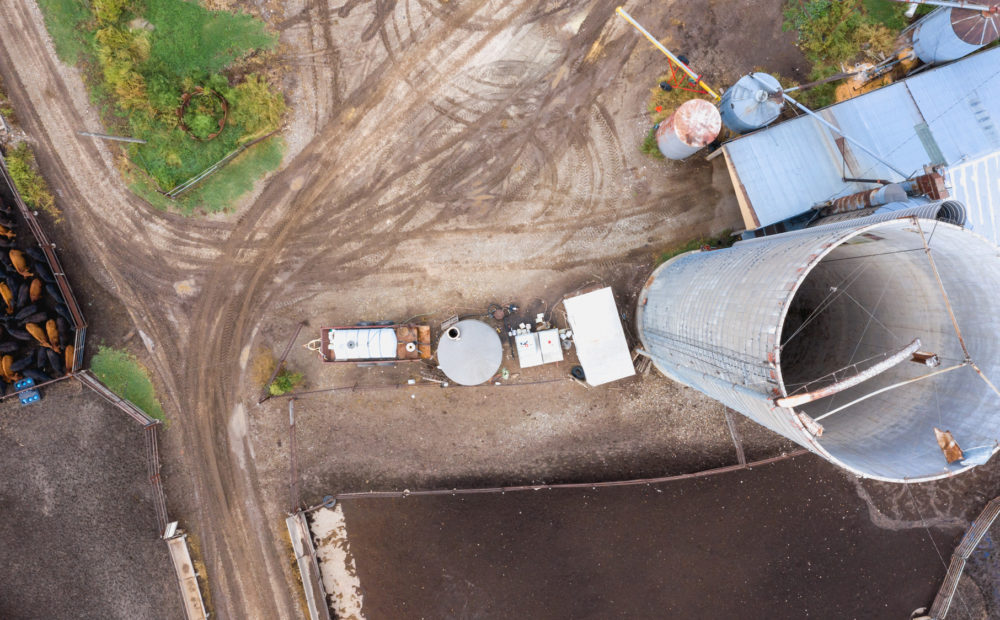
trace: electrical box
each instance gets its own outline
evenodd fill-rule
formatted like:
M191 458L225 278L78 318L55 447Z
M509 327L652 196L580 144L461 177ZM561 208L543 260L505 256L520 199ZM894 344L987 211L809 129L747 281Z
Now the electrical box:
M562 347L557 329L550 329L537 332L516 334L515 340L520 368L526 368L559 361L563 359Z
M526 368L544 364L536 333L523 333L515 335L515 342L517 350L518 361L521 368Z

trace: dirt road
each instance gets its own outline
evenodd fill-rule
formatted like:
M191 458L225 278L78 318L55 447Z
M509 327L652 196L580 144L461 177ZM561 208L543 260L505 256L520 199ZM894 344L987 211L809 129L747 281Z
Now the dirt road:
M265 15L280 32L293 114L287 135L290 151L285 167L231 217L192 219L153 210L127 192L107 147L75 133L101 127L77 72L58 63L35 3L8 3L0 12L0 72L68 220L53 235L78 260L67 269L85 272L102 290L80 292L102 311L104 295L120 300L146 347L173 424L166 441L171 509L201 541L216 613L222 618L291 618L299 616L287 554L274 533L281 508L264 496L247 431L251 414L245 370L262 325L278 325L289 313L342 309L357 315L480 302L516 286L528 296L559 276L578 280L595 268L609 273L670 243L739 223L724 176L709 163L656 163L637 152L647 126L643 102L662 61L613 14L615 2L349 2L343 5L292 0ZM792 67L796 58L724 56L719 51L782 38L774 21L778 4L751 16L765 28L725 29L731 6L689 7L674 1L636 15L689 45L687 55L706 59L723 80L767 61Z

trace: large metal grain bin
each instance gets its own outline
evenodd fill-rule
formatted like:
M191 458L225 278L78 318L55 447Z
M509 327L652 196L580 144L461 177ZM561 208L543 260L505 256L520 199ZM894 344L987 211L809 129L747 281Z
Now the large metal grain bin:
M641 343L661 373L700 391L834 463L860 475L895 482L936 479L969 469L995 453L1000 430L1000 397L966 360L934 269L923 247L926 238L972 362L996 385L1000 381L1000 250L982 237L943 221L910 217L879 222L864 218L741 242L728 249L692 252L673 258L656 269L639 295L636 322ZM950 430L960 446L977 457L948 463L937 442L934 429ZM858 383L851 383L876 366L886 368ZM788 396L810 396L811 402L790 404ZM907 347L919 340L920 353L911 359ZM927 353L937 356L938 368L929 367Z
M1000 0L977 0L977 4L990 7L988 11L954 8L941 8L934 11L920 21L913 32L913 43L914 51L921 61L928 64L947 62L961 58L995 41L1000 35Z

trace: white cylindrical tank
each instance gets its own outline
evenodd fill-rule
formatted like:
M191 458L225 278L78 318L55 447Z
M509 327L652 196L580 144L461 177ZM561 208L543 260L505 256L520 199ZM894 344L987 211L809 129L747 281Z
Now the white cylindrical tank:
M719 106L722 122L730 130L737 133L744 133L765 127L779 117L783 106L782 87L776 78L766 73L754 72L741 78L723 94Z
M721 129L721 119L718 109L710 102L700 99L693 99L683 103L673 114L660 124L655 135L659 149L665 157L678 160L684 159L713 142L718 136Z
M1000 383L1000 257L997 247L971 232L943 221L911 217L879 221L865 218L739 242L733 248L685 253L657 267L639 295L636 320L639 338L660 372L707 395L857 475L895 482L931 480L964 471L976 463L948 463L938 446L934 428L950 430L961 447L994 451L1000 432L1000 399L970 366L878 393L880 389L929 373L928 367L906 360L859 384L800 405L779 406L776 399L805 391L816 395L852 374L851 365L861 362L860 371L920 338L922 348L955 365L965 358L937 280L924 251L918 227L930 238L934 258L973 361L995 383ZM819 422L821 434L814 419L862 397L868 397Z
M978 4L991 7L990 11L952 8L939 8L920 20L913 32L913 45L914 51L920 60L928 64L940 63L955 60L973 52L994 41L1000 36L1000 0L977 0Z
M486 382L497 372L502 362L502 344L496 330L482 321L467 319L458 322L444 331L439 340L437 352L439 367L451 380L463 385L477 385Z

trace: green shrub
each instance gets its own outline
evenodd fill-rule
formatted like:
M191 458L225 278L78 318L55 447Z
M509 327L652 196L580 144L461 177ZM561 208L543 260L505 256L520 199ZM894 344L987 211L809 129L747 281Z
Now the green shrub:
M797 44L813 65L808 81L814 81L840 73L842 65L854 64L864 58L875 62L893 52L898 29L905 25L904 5L883 0L787 0L783 13L783 31L794 30L798 33ZM809 107L821 107L835 102L836 83L828 83L799 92L798 98Z
M100 24L112 24L117 22L121 17L126 8L130 4L130 0L92 0L93 13Z
M144 198L155 190L166 191L202 172L244 143L279 127L285 110L284 98L261 77L253 75L232 86L220 70L254 51L274 48L278 38L267 31L263 22L247 14L208 10L191 0L39 0L52 36L72 39L88 52L85 74L90 78L91 97L112 131L145 140L147 144L134 144L124 147L132 164L142 171L141 181L130 180L131 186L148 188ZM178 127L177 111L182 95L199 87L210 88L224 95L230 102L230 118L224 130L213 140L199 142ZM217 131L221 111L192 111L186 123L194 135L204 138ZM227 184L226 191L215 192L217 196L229 195L231 187L251 188L253 184L241 181ZM134 17L143 17L152 28L132 28L129 24ZM225 209L228 205L213 204L205 210ZM267 169L254 168L260 175L277 166L277 162ZM155 196L150 201L160 205Z
M233 90L230 100L232 106L231 121L244 127L249 135L244 139L251 139L265 134L278 128L285 111L285 103L282 94L273 90L264 78L255 74L251 74Z
M302 373L295 372L291 372L283 366L269 387L269 393L273 396L279 396L289 392L302 383L304 378Z
M54 197L45 179L39 174L34 155L29 145L25 142L21 142L9 150L5 158L7 168L14 183L25 204L30 208L44 211L53 217L56 222L62 222L62 213L55 205Z
M47 29L51 35L58 56L64 63L75 64L90 45L92 34L87 31L85 25L93 18L89 0L37 0L42 11Z

